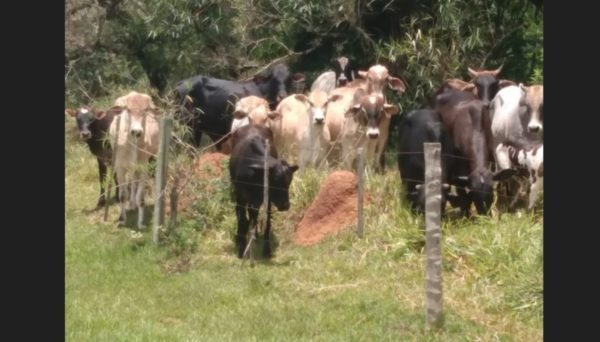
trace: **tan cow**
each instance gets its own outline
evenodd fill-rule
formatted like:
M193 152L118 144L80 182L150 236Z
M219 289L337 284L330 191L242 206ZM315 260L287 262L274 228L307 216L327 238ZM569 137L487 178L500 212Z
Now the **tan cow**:
M250 124L256 124L266 126L268 126L268 122L269 104L265 99L260 97L251 95L242 98L236 102L235 108L233 114L234 117L231 128L231 132L240 127Z
M278 150L282 156L291 162L297 162L302 169L308 166L314 167L321 162L329 145L330 139L329 132L325 123L326 117L326 108L329 102L337 101L338 96L328 96L327 91L315 90L310 93L308 97L302 94L291 95L281 101L275 111L269 113L270 127L274 134L274 139Z
M128 184L131 188L129 208L138 208L138 220L137 225L139 229L145 228L143 223L144 213L144 193L147 175L143 167L147 165L149 158L157 153L159 141L159 124L152 112L155 107L149 95L133 91L128 94L117 99L114 104L126 109L119 115L120 119L119 131L117 133L117 118L112 122L109 130L110 140L114 152L116 148L115 170L119 186L119 192L121 207L119 222L120 227L126 223L126 204L129 193ZM115 137L118 143L114 146Z

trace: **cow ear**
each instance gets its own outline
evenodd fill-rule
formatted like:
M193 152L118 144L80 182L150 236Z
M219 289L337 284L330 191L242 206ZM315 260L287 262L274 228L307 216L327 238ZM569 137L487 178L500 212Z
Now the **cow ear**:
M258 74L259 75L255 75L253 79L256 84L264 83L266 81L266 77L264 75Z
M359 69L358 74L361 78L365 78L366 80L368 73L367 71L360 70Z
M404 82L400 79L396 77L390 77L392 76L388 77L388 83L390 87L391 88L397 91L398 95L402 95L402 93L404 93L406 89Z
M468 92L474 92L476 87L474 83L468 83L464 85L460 90Z
M72 117L75 117L77 113L77 111L72 109L65 109L65 114Z
M292 77L293 80L299 82L305 80L305 75L302 73L295 73Z
M100 120L104 118L105 117L106 117L107 112L103 111L99 111L101 112L95 112L95 118L98 120Z
M299 166L297 165L292 165L288 167L291 172L292 173L296 172L299 168Z
M349 110L345 113L345 117L355 117L361 110L362 112L362 107L360 104L356 104L348 109Z
M237 119L241 119L247 116L247 113L245 111L241 110L236 110L231 114Z
M330 96L327 102L334 102L339 100L343 97L341 95L337 94Z
M302 94L295 94L294 97L297 100L301 102L309 103L310 105L310 101L306 95Z
M519 87L522 91L526 93L528 91L528 87L521 83L519 83Z
M501 181L509 178L517 174L517 170L511 168L509 169L505 169L498 171L495 174L494 172L493 179L495 181Z
M514 82L510 80L507 80L503 79L499 81L499 87L502 88L509 86L514 86L518 85Z
M282 118L282 114L277 111L271 111L267 113L268 118L272 120L278 120Z
M395 115L399 113L399 109L398 106L386 103L385 103L383 107L383 109L387 117L387 118L391 118L392 115Z

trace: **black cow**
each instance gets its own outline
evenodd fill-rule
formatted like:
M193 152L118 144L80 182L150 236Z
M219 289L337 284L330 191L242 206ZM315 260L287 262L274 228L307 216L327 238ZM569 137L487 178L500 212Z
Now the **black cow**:
M448 179L451 184L456 186L461 208L464 215L468 215L470 203L474 203L479 214L487 214L493 201L493 181L505 179L515 174L515 170L507 169L494 173L489 169L491 158L491 154L488 148L488 136L486 132L483 104L472 92L458 91L452 89L437 95L436 100L436 106L435 110L439 112L444 128L448 131L452 144L449 149L449 153L453 155L449 158L451 167L446 170Z
M446 131L443 126L439 113L430 109L413 110L402 117L399 125L398 164L403 185L412 210L422 214L425 210L425 197L424 176L425 172L424 149L424 143L440 143L442 149L441 161L442 181L443 185L442 190L442 215L444 211L446 199L450 199L453 204L453 198L449 198L449 186L446 182L446 170L453 167L448 164L448 158L449 150L452 144Z
M193 130L193 140L196 146L199 146L202 134L206 133L213 141L217 141L230 132L233 119L232 113L235 102L241 97L253 95L265 98L273 111L276 107L279 101L288 95L287 90L291 81L290 73L286 65L278 64L264 76L260 75L255 76L252 80L239 82L220 79L200 75L178 82L176 89L176 97L192 115L186 116L179 113L180 119L188 124ZM216 144L217 150L227 153L229 151L222 151L224 140ZM295 80L305 76L299 73L294 75ZM200 111L194 110L196 108Z
M337 58L332 61L333 66L333 70L336 75L336 86L341 87L346 85L351 82L355 80L355 75L358 71L352 64L347 57L342 56L342 57Z
M100 188L100 195L97 204L97 208L105 205L106 201L104 182L108 166L112 163L112 150L108 141L104 141L114 117L122 112L123 108L117 106L113 107L106 111L96 111L84 106L76 110L66 109L65 112L76 119L80 139L86 142L92 154L97 158L99 174ZM118 186L115 193L115 197L118 201ZM118 185L116 175L113 174L116 186Z
M263 201L263 196L265 140L269 139L270 147L268 163L269 193L269 201L267 211L267 220L264 235L263 257L271 257L271 251L269 243L269 238L271 226L271 203L275 204L278 210L285 211L290 207L288 191L295 171L299 169L297 165L290 165L284 160L277 159L277 151L273 143L273 134L271 130L263 126L250 124L242 127L232 132L232 151L229 168L236 205L236 213L238 225L236 239L236 245L238 253L238 257L242 258L246 245L246 238L249 228L257 224L258 211Z

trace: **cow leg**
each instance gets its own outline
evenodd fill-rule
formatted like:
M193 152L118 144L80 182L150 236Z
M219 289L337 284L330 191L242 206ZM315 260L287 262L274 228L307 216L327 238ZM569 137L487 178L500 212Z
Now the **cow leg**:
M248 230L248 220L246 214L246 205L241 205L237 201L236 209L236 213L238 224L236 239L236 245L238 252L238 257L243 258L244 251L246 246L247 240L246 238Z
M528 209L531 210L533 209L538 196L539 191L541 186L541 180L540 178L536 178L536 180L531 183L531 185L529 197L529 202Z
M119 200L119 196L120 190L116 172L113 172L113 174L115 185L115 201L118 202Z
M456 187L456 191L459 198L459 205L461 210L461 214L466 217L470 217L470 207L471 201L465 189L461 187Z
M97 207L101 207L105 205L106 205L106 201L105 190L104 184L106 175L107 168L103 161L99 158L97 158L99 172L100 190L100 195L97 203Z
M270 241L271 219L271 203L269 200L267 207L267 218L266 227L264 233L264 238L263 257L266 258L271 258L272 254L270 245Z
M116 167L115 171L117 178L119 186L118 185L119 191L120 213L118 222L119 222L118 226L124 226L126 223L126 203L128 198L127 187L125 180L126 174L124 168L120 167Z
M138 208L138 220L137 225L139 230L142 230L146 228L144 221L144 213L145 209L144 205L145 181L146 180L145 173L140 171L138 174L138 181L136 199L136 204Z

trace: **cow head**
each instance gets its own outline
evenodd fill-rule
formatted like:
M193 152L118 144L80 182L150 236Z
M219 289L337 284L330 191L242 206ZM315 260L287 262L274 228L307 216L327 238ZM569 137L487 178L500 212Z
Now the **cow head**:
M400 95L405 91L406 87L403 81L396 77L390 76L388 70L385 66L378 64L370 67L368 71L358 71L359 76L367 80L367 92L370 93L376 92L383 93L383 90L387 81L387 83L391 89L396 90L399 95Z
M124 107L129 114L129 117L131 121L129 128L130 133L133 137L138 138L144 134L143 128L146 114L150 111L156 108L150 96L149 95L133 91L128 94L119 98L115 102L116 106Z
M79 134L79 138L84 141L86 141L92 138L92 132L90 129L93 123L97 120L101 120L106 117L107 113L113 112L114 114L118 114L124 109L117 106L113 107L107 111L95 111L86 106L83 106L76 110L70 109L66 109L65 114L75 118Z
M281 160L271 157L270 156L266 166L269 168L269 200L276 206L279 211L284 211L288 210L290 206L289 197L289 187L292 181L294 172L298 170L299 166L288 164L285 160ZM249 165L250 168L256 170L264 171L264 164L261 162L257 162Z
M375 139L379 137L379 124L383 119L384 117L391 118L392 115L398 114L399 110L397 106L386 103L382 94L383 93L378 93L366 95L362 89L360 89L355 93L354 104L345 115L348 116L353 116L355 121L356 121L362 126L366 126L366 134L368 138Z
M342 97L341 95L335 95L329 96L325 91L319 90L315 90L310 93L308 97L306 95L300 94L295 95L296 100L303 102L311 107L309 112L312 124L318 126L323 127L325 120L326 111L328 103L332 101L336 101Z
M499 80L498 76L504 66L502 65L495 70L483 70L477 71L469 67L468 71L472 78L471 83L462 88L463 91L473 91L478 97L481 100L484 107L489 107L492 100L501 88L511 85L516 85L515 83L509 80Z
M464 176L458 177L459 186L465 187L468 192L468 200L474 204L478 213L481 215L487 214L493 202L493 182L507 179L513 176L518 172L514 169L504 169L493 173L489 169L482 167L477 167L468 177Z
M272 110L284 98L288 96L286 88L290 80L290 73L288 67L284 64L277 64L265 75L258 74L254 78L254 82L258 85L261 90L261 92L270 104Z
M337 58L332 61L333 62L334 70L337 76L336 83L336 87L341 87L345 86L350 82L354 80L354 74L351 69L350 60L346 57L342 56L342 57Z
M521 84L519 84L520 89L524 92L524 96L522 97L520 105L526 107L526 111L529 115L529 121L527 124L527 130L529 133L541 135L543 132L543 85L533 85L528 87Z
M242 98L236 102L235 109L233 113L234 119L232 123L231 132L240 127L250 124L268 126L268 119L269 105L267 101L259 97L251 95Z

